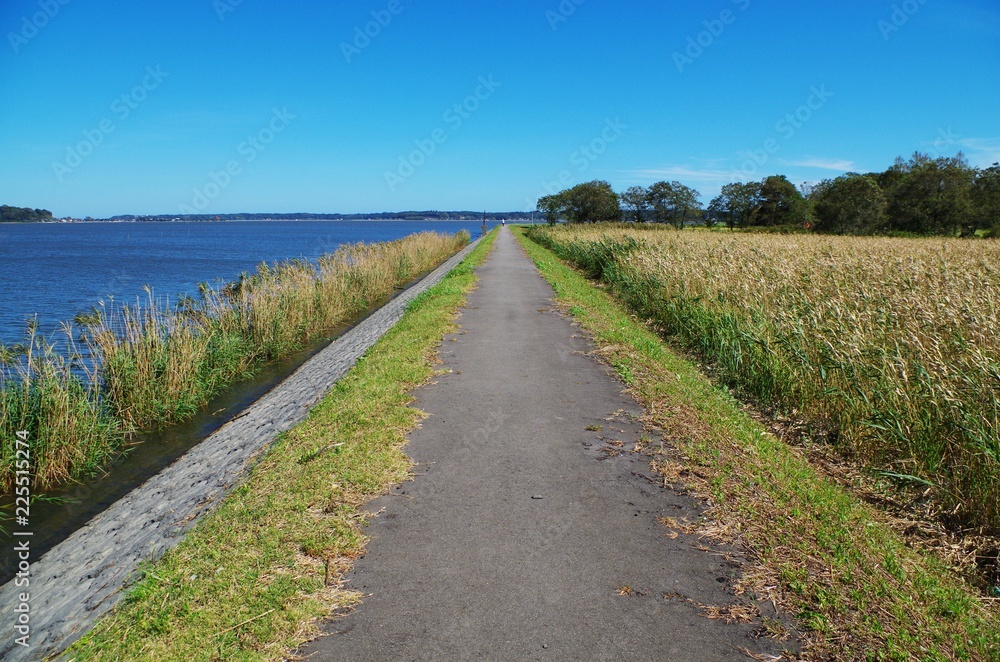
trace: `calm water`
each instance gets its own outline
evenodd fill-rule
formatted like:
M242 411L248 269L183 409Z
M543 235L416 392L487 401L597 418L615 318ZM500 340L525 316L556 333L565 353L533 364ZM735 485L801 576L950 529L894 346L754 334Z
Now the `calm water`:
M117 302L135 302L137 297L146 298L142 287L150 285L156 295L173 301L182 293L197 295L197 283L234 279L243 271L253 271L258 263L297 258L313 259L345 243L387 241L425 230L452 234L466 228L474 238L480 235L481 221L280 221L269 222L233 221L227 222L30 224L0 224L0 342L9 344L23 340L27 320L36 314L43 334L58 343L59 324L111 297Z

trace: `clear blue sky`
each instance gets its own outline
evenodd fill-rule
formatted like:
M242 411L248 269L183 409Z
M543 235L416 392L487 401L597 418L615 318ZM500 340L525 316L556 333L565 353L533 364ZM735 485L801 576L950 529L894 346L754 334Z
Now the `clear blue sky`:
M0 83L6 91L0 109L0 203L51 209L58 217L191 212L353 212L420 209L529 210L541 194L583 181L606 178L617 189L673 178L701 190L704 204L728 181L785 173L795 183L833 177L845 171L881 170L916 150L967 155L974 166L1000 161L1000 7L995 0L842 0L833 4L721 0L695 3L607 0L508 0L504 2L185 0L166 2L4 0L0 5Z

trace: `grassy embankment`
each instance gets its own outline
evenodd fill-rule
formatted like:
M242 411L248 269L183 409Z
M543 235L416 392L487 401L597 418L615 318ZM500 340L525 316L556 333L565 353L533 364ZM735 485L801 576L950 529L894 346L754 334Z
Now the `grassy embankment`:
M780 350L793 347L803 365L815 340L827 376L826 398L842 403L852 375L884 374L859 360L885 355L867 348L848 355L841 354L856 335L840 338L815 335L832 322L821 314L827 308L846 317L834 330L890 328L884 301L871 301L870 321L845 306L850 293L871 299L879 281L856 280L861 269L885 268L885 275L945 284L951 280L947 261L922 263L918 252L909 263L900 253L883 257L896 265L879 267L863 241L854 246L857 257L836 253L837 244L818 240L819 248L802 259L793 250L773 251L775 237L688 238L677 233L561 229L535 231L530 234L581 265L586 276L601 276L606 286L597 287L537 243L522 241L565 305L595 337L599 354L614 365L672 445L651 460L667 481L680 483L712 504L703 522L691 524L706 534L741 545L754 565L743 579L744 589L768 597L795 616L804 629L809 659L1000 660L1000 614L996 600L985 598L931 554L914 551L890 525L885 514L864 503L811 466L802 453L774 437L747 415L726 389L712 385L695 366L666 347L658 335L634 319L635 313L687 347L718 352L724 375L778 400L805 392L806 384L784 392L781 387L795 374ZM782 335L766 324L795 319L798 313L804 326L817 319L817 330L793 326L794 333ZM934 309L916 308L923 299L910 288L900 294L914 298L905 310L927 321ZM791 306L798 292L825 294L810 302L813 317ZM864 448L885 425L857 427L870 435L852 443L848 427L840 439ZM817 258L815 271L795 274L793 265ZM838 282L844 293L835 297L830 284ZM900 409L889 409L882 416L902 416ZM916 340L929 343L927 329ZM911 253L921 245L906 244ZM961 250L948 244L944 252Z
M217 509L205 517L183 541L159 561L144 566L143 576L115 610L68 652L76 660L177 660L256 659L277 660L315 633L314 620L329 615L334 609L356 603L362 596L337 585L338 578L361 553L365 540L358 527L363 521L362 504L408 477L412 463L403 451L406 433L420 420L422 413L408 406L411 390L433 376L437 345L454 326L454 314L476 282L473 268L484 260L496 236L495 230L442 282L410 304L407 314L312 411L308 419L276 441L243 483Z
M98 311L82 320L85 363L77 353L73 325L64 327L73 356L61 356L32 333L19 350L0 346L0 489L9 490L14 482L15 431L28 431L34 490L44 490L94 471L123 446L134 431L164 427L190 417L214 396L238 379L250 376L266 362L294 353L312 340L339 327L388 296L398 287L439 264L469 241L465 232L450 236L422 232L390 243L348 245L320 258L316 266L300 261L260 265L255 273L216 289L203 286L200 300L186 299L173 309L162 310L151 297L147 304Z

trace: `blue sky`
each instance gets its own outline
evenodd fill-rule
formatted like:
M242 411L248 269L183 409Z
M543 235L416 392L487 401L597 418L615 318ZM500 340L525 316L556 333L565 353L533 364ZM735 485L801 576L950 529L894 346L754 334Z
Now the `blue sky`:
M881 170L916 150L951 155L963 149L974 166L1000 161L1000 9L995 0L843 0L834 4L723 0L694 3L610 0L557 0L449 3L415 0L352 2L236 0L177 0L163 3L68 0L4 0L0 5L0 83L7 92L0 107L0 203L51 209L57 216L241 212L353 212L420 209L529 210L539 196L585 180L606 179L617 189L674 178L700 190L706 204L724 183L785 173L795 184L853 171Z

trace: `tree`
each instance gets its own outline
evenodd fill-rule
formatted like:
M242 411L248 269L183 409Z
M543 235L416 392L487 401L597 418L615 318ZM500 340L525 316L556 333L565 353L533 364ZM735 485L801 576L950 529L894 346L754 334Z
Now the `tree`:
M699 192L676 181L668 182L656 182L650 186L648 198L653 220L662 223L669 223L682 230L691 210L697 208L698 204Z
M608 182L597 180L577 185L560 194L565 200L564 213L568 221L572 223L605 222L616 222L621 220L621 210L618 197Z
M673 192L674 224L678 229L683 229L685 222L691 220L692 222L697 220L697 211L699 207L700 192L692 188L675 181L672 184Z
M537 203L537 209L544 217L550 226L554 226L565 211L565 201L562 193L540 197Z
M719 222L726 217L726 211L721 203L721 195L712 199L709 204L703 217L706 228L711 229Z
M649 201L649 189L639 186L634 186L629 188L619 195L625 214L625 220L631 220L638 223L646 222L651 211Z
M978 229L990 230L990 237L1000 237L1000 164L994 163L991 167L983 170L977 171L972 189L973 220Z
M890 228L920 234L969 235L975 230L969 219L971 210L971 197L975 172L969 166L963 154L959 152L955 157L942 157L933 159L927 154L917 153L907 162L897 161L893 168L894 185L887 193L889 200L888 211Z
M801 224L805 224L807 211L804 198L797 188L784 176L769 176L760 185L760 200L757 223L766 226L775 226Z
M886 223L887 200L874 176L849 173L832 180L827 180L818 185L812 193L811 198L815 218L814 229L819 232L838 234L872 234L884 231Z
M723 186L719 195L710 203L710 210L714 209L724 218L727 225L731 230L737 227L747 227L753 224L760 204L760 182L751 182L749 183L734 183Z
M53 217L52 213L48 210L16 207L5 205L0 206L0 221L9 222L34 222L51 221Z

